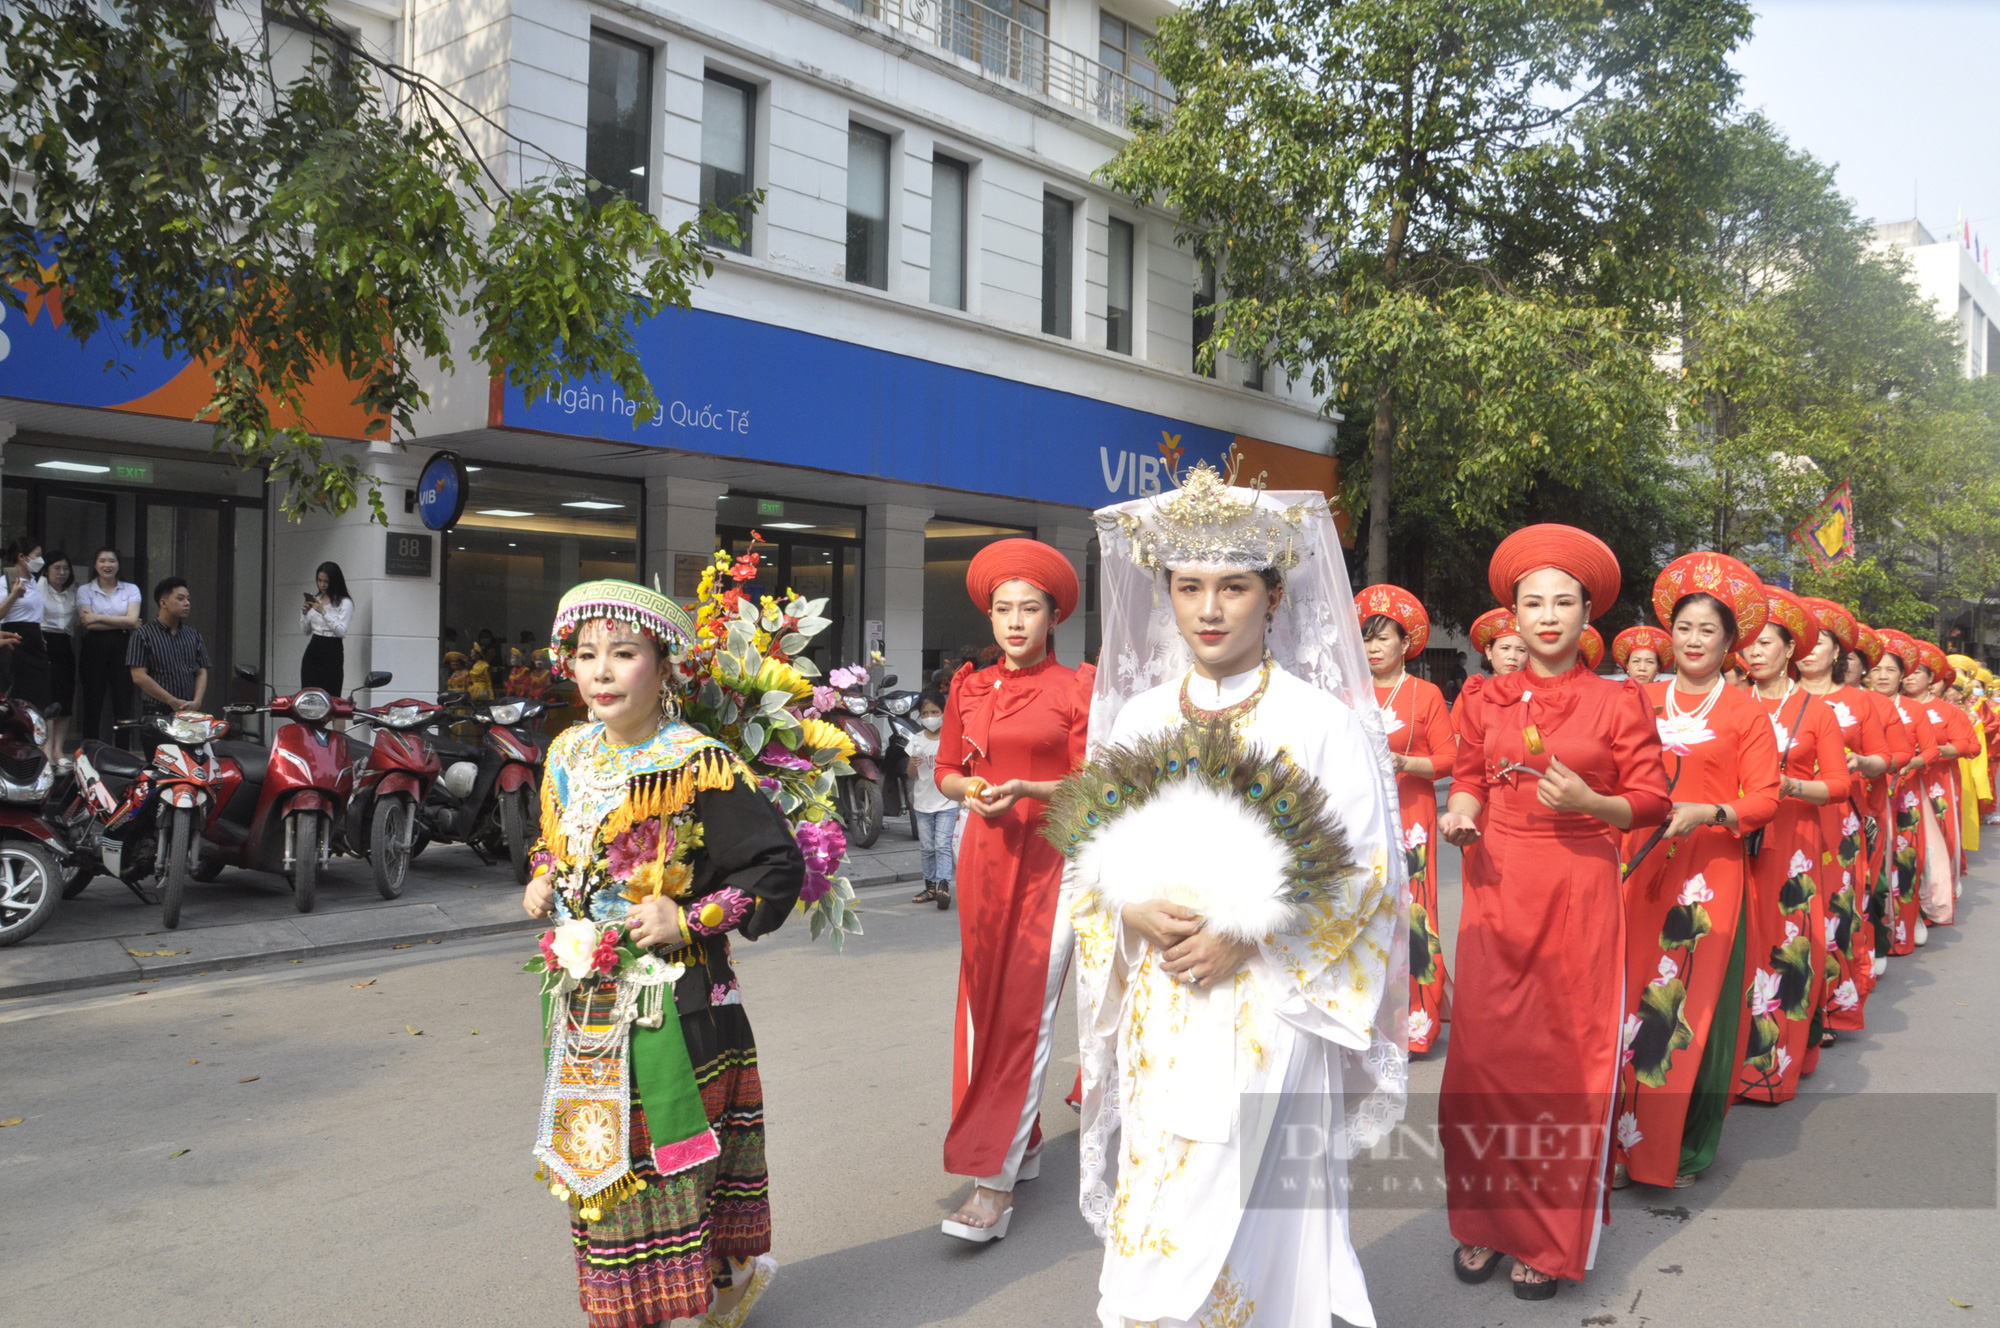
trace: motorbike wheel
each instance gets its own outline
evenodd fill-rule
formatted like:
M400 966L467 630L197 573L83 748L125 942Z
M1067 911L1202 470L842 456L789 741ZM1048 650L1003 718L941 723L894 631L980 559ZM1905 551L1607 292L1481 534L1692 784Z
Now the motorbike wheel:
M502 793L499 799L499 807L505 844L518 884L526 885L531 872L530 855L532 844L529 828L532 823L528 806L529 790L525 787Z
M373 811L368 854L378 891L384 899L396 899L403 893L412 856L411 845L413 810L407 796L393 795L378 799Z
M414 832L409 858L411 862L415 861L433 841L430 831L420 820Z
M172 808L166 836L165 861L157 866L162 883L161 905L163 926L170 930L178 927L186 888L192 878L197 831L196 812L189 808Z
M875 844L881 833L884 822L882 792L880 786L867 779L857 778L852 781L851 805L855 811L847 828L849 841L853 846L865 849Z
M77 855L68 868L61 873L61 899L73 899L80 895L87 887L97 874L95 869L83 863L81 855Z
M314 906L320 871L320 844L322 832L321 818L314 812L295 813L294 859L291 882L294 890L295 910L302 913L310 912Z
M192 870L193 879L198 882L212 882L218 878L225 865L220 859L210 858L199 860Z
M34 842L24 839L0 840L0 947L17 943L40 929L52 914L61 897L61 887L57 865L53 856Z

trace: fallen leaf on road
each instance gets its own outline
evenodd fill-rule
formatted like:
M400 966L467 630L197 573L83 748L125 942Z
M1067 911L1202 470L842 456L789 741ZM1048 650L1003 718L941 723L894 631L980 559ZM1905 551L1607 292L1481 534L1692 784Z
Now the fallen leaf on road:
M400 949L411 948L414 943L400 943L392 946L392 948L400 950Z
M293 959L289 961L292 964L302 964L304 961L301 959Z
M128 954L137 957L173 957L191 952L187 950L127 950Z
M480 1030L476 1029L471 1030L471 1035L476 1036L480 1035Z
M406 1029L411 1036L422 1036L422 1030L418 1029L411 1025L406 1024Z
M194 1065L199 1063L197 1059L190 1059L187 1064Z
M169 1160L180 1157L192 1150L184 1148L174 1152L169 1155Z
M1963 1309L1970 1309L1974 1307L1971 1304L1960 1301L1953 1297L1946 1297L1953 1305Z
M23 1123L24 1118L16 1117L0 1120L0 1128L10 1127Z
M442 943L437 939L431 939L424 942L425 944L432 945L436 945Z
M239 1083L247 1083L257 1081L262 1076L256 1075L239 1078Z
M372 979L365 982L353 984L350 985L357 989L368 987L374 985L377 980Z

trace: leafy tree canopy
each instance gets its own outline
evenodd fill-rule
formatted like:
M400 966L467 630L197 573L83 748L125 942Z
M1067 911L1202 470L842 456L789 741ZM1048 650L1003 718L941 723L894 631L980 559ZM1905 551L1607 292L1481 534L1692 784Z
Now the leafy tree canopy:
M361 386L357 402L382 421L376 431L408 438L427 399L420 374L427 363L453 371L455 336L470 327L469 361L481 372L498 365L529 398L565 381L601 374L648 416L659 406L631 344L634 321L689 302L692 284L711 271L695 221L673 228L552 157L542 178L512 183L486 164L475 136L534 155L448 91L351 43L330 24L323 0L287 0L238 8L208 0L16 0L0 8L0 295L18 309L27 295L59 292L69 332L80 340L116 322L135 348L151 342L213 368L215 448L246 466L268 467L287 511L348 512L364 495L382 520L380 489L353 458L302 426L274 424L273 403L297 415L308 378L331 365ZM264 56L264 12L318 34L317 53L303 74L279 87ZM719 213L703 219L713 232L732 235L735 221Z

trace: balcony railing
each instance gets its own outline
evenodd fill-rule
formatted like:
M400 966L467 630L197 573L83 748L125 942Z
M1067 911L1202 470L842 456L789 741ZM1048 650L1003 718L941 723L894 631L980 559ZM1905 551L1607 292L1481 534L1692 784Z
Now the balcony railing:
M844 7L951 52L1003 78L1120 127L1128 124L1134 109L1162 118L1173 109L1173 96L1135 80L1049 38L1046 33L974 0L837 0Z

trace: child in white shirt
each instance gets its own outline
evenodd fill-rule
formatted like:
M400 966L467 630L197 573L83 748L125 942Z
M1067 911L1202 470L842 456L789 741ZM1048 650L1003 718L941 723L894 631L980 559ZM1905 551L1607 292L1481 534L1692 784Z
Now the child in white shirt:
M917 824L924 876L924 889L910 899L912 903L934 902L941 911L949 908L955 869L954 846L959 806L944 796L936 784L936 764L945 698L935 691L926 691L919 699L918 715L922 730L910 739L908 748L912 767L911 802Z

